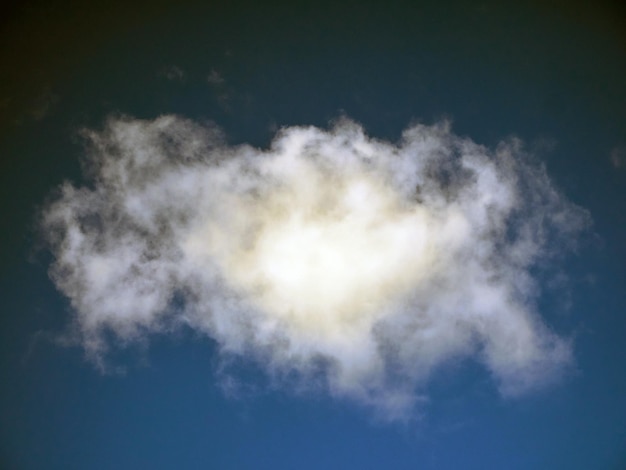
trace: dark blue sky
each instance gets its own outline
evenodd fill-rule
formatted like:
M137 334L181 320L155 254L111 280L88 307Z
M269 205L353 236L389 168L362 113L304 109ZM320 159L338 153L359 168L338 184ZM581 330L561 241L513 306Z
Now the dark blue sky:
M616 2L600 2L595 5L520 3L505 8L492 2L380 2L376 5L352 2L251 5L239 2L215 5L198 2L135 4L26 1L7 8L0 29L0 180L2 225L0 251L0 467L9 469L208 468L619 469L626 468L626 69L626 11ZM103 375L85 359L80 347L61 347L55 340L74 314L47 275L52 256L43 248L36 224L38 211L63 180L81 182L82 143L77 133L83 127L99 127L112 112L148 119L169 112L219 124L230 142L265 146L281 126L311 124L324 127L343 114L361 123L371 136L396 141L409 123L452 119L454 132L489 147L514 134L544 163L555 185L592 215L593 227L582 238L576 254L557 261L565 280L545 283L539 306L546 323L564 336L573 337L577 369L556 386L516 400L502 399L485 371L470 359L439 370L428 385L429 400L420 419L410 424L380 424L359 406L312 393L302 395L263 387L263 373L244 362L239 366L248 386L238 399L227 398L220 387L215 343L190 331L151 338L150 343L117 353L113 361L126 369L124 374Z

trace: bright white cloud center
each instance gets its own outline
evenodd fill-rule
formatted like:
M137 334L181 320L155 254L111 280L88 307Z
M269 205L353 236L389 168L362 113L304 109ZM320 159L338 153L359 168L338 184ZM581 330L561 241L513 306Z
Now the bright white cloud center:
M89 170L94 182L89 189L63 184L61 195L44 210L43 225L56 257L51 276L77 312L76 325L88 354L99 358L107 348L103 332L110 331L125 342L183 323L216 339L224 353L252 357L273 374L296 372L305 385L322 363L325 386L332 395L355 399L394 419L411 409L419 387L433 368L451 359L474 355L490 370L503 394L518 394L552 379L571 361L570 344L549 330L533 307L537 289L529 269L575 233L586 223L586 213L567 202L553 187L542 168L531 165L515 139L492 151L452 134L446 124L410 127L397 145L368 138L359 126L345 119L329 131L304 126L282 129L269 150L222 144L218 131L172 115L153 120L111 119L102 132L90 132Z

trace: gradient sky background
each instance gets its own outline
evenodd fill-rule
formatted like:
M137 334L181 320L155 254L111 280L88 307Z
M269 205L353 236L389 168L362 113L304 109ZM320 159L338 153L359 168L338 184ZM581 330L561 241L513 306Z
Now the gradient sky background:
M153 2L139 6L114 2L24 1L5 8L0 25L0 179L2 226L0 234L0 467L9 469L246 468L577 469L626 469L626 12L619 2L569 3L520 2L504 7L492 2L313 2L254 4L238 2ZM539 305L546 322L558 332L575 338L576 371L554 387L513 401L501 398L484 369L469 359L439 370L428 386L429 401L420 419L407 425L378 423L361 407L315 394L296 396L288 391L264 389L261 371L243 363L239 372L247 384L237 398L226 398L218 377L215 343L190 331L152 338L146 349L122 352L114 361L126 367L126 374L102 375L76 347L62 348L51 340L70 319L69 303L47 278L51 255L42 249L36 230L37 210L64 179L80 183L81 127L98 128L111 112L151 119L168 112L214 122L224 129L229 142L265 146L281 126L309 124L324 127L344 113L363 125L369 135L395 141L410 122L433 123L442 118L452 119L454 132L491 147L507 136L516 135L545 163L554 183L575 203L589 210L594 226L583 238L578 253L562 261L564 280L547 283Z

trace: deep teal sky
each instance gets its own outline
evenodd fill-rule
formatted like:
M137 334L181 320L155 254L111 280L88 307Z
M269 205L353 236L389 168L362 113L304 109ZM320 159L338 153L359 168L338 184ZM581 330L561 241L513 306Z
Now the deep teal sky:
M24 1L6 9L0 28L0 215L0 467L10 469L271 468L552 469L626 469L626 82L626 10L616 2L597 2L593 5L524 3L502 7L493 2L380 2L376 5L353 2L255 4L198 2L140 4ZM515 134L545 163L554 181L571 200L589 210L594 222L576 254L561 261L566 281L546 284L541 303L544 319L561 334L574 337L578 372L553 388L516 401L502 400L484 371L470 360L440 372L429 386L431 400L419 422L408 426L376 424L364 410L317 395L301 396L262 388L260 373L247 363L240 366L251 388L238 399L227 399L217 384L214 344L189 332L154 340L145 350L122 353L116 360L128 369L124 375L104 376L84 360L80 348L60 347L52 341L72 316L69 306L46 276L51 256L41 249L36 228L36 211L65 178L80 183L81 127L98 127L111 112L149 119L168 112L217 123L230 141L266 145L279 126L309 124L324 126L344 113L362 124L371 136L395 140L409 123L451 118L455 132L489 146Z

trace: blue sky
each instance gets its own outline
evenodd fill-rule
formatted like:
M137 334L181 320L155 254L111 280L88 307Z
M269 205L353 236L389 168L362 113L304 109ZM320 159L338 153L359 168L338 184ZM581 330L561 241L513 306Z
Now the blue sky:
M7 65L0 81L0 149L2 154L0 463L3 468L418 468L619 469L626 465L626 63L624 9L613 2L545 6L532 1L505 8L493 3L207 5L200 2L148 5L37 2L10 6L0 27L0 56ZM181 241L173 236L152 239L133 233L111 201L129 201L135 183L105 189L103 170L87 170L92 161L113 162L115 152L95 151L89 140L121 149L121 163L135 158L143 138L161 125L170 144L148 142L151 158L145 173L162 175L156 193L175 194L169 198L144 197L139 214L156 213L167 202L170 215L200 221L203 228L184 236L187 257L215 264L229 288L255 293L257 279L238 269L240 259L256 265L294 240L266 218L285 195L266 181L249 175L260 170L295 190L291 210L314 204L362 180L369 195L351 214L357 225L322 225L327 250L353 253L345 233L365 233L355 245L368 247L386 233L358 230L371 222L369 208L379 202L377 216L392 224L405 217L427 228L409 234L426 239L424 253L378 248L381 284L288 251L289 266L313 266L332 275L313 290L306 271L304 287L291 283L292 271L266 271L274 276L262 296L234 297L215 285L211 269L179 261L172 270L138 268L177 277L176 289L167 282L152 284L166 297L166 321L141 323L139 317L160 311L132 289L147 274L100 284L83 274L93 268L95 252L86 245L65 266L66 274L53 274L66 251L49 241L60 219L54 219L54 203L83 208L104 225L85 230L111 248L104 250L106 264L126 274L124 259L158 239L156 261L168 261L167 244ZM297 126L315 126L332 159L295 176L283 176L284 161L268 150L279 129L296 140ZM174 159L195 154L185 146L197 137L229 154L234 180L270 195L247 206L246 192L219 185L217 167L203 150L192 172L183 158L174 169L154 163L160 151ZM520 191L509 238L491 238L497 226L482 222L478 197ZM240 218L266 228L251 258L236 258ZM387 157L409 141L431 167L404 173ZM362 127L362 149L374 149L378 173L366 173L360 159L345 149L355 144L347 121ZM393 204L402 198L402 180L421 186L422 208L409 217ZM495 171L495 183L462 178L457 157L471 154L482 173ZM455 253L437 274L409 276L411 288L395 289L406 270L431 273L428 254ZM393 328L420 311L438 328L436 337L424 335L421 327ZM212 193L188 209L194 174L211 181ZM195 234L225 234L227 253L197 246ZM535 234L542 226L550 233L526 250L514 243L523 226ZM216 327L218 321L231 322L246 305L261 316L244 316L255 340L244 334L243 326ZM259 332L277 319L290 348L282 349ZM354 293L366 286L375 307L369 314L354 306ZM80 197L63 197L59 189L64 181L84 190ZM508 217L506 197L489 202L496 216ZM478 320L500 298L491 327ZM246 151L276 164L244 164ZM392 299L406 301L389 316L379 316ZM364 345L396 344L398 356ZM316 323L308 319L328 310L343 312ZM521 360L502 345L516 344L526 355ZM327 325L347 333L336 338L325 335ZM458 213L471 229L461 238ZM140 129L122 144L118 132ZM306 219L305 228L318 229L319 218ZM348 147L336 146L333 136L347 137ZM331 181L315 180L331 165ZM420 139L432 139L431 151L419 146ZM220 309L216 305L237 299L237 306ZM166 218L165 228L175 230L179 226ZM405 259L401 269L388 259ZM41 224L45 213L55 226Z

